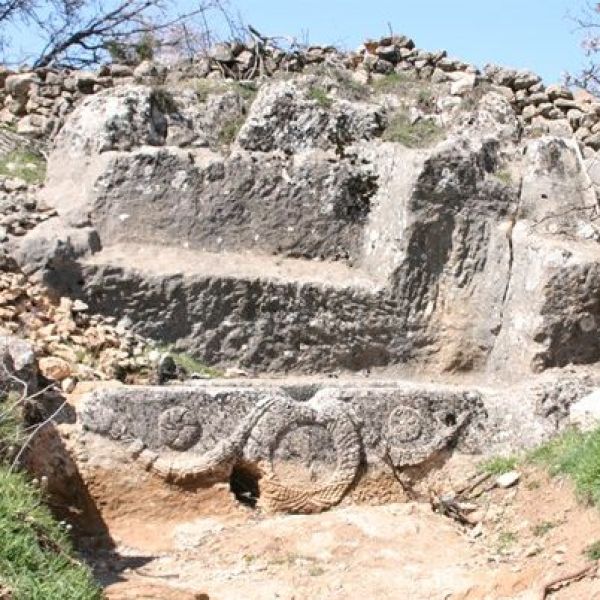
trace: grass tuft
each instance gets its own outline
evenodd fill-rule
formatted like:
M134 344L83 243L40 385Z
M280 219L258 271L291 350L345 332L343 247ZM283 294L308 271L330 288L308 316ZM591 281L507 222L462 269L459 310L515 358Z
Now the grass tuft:
M160 111L165 114L176 113L179 109L178 105L172 93L164 87L155 87L152 91L151 96L152 100Z
M515 470L518 461L516 457L495 457L481 463L480 467L481 472L493 475L502 475L511 471Z
M235 140L245 121L245 117L241 116L230 120L223 124L218 134L218 141L221 146L231 146Z
M555 527L557 526L557 523L550 521L544 521L539 523L532 527L532 532L534 536L538 537L542 537L544 536Z
M409 73L398 73L394 72L377 79L373 81L372 86L375 92L382 93L406 93L412 89L418 82L414 75Z
M0 466L0 567L0 582L12 591L12 600L100 600L103 596L94 581L90 569L76 560L64 526L55 521L43 503L41 493L28 482L25 476L19 473L9 473L8 468Z
M570 476L574 482L577 494L580 500L600 507L600 427L588 433L583 433L573 429L566 430L562 435L534 450L531 455L531 459L548 467L552 475L564 474Z
M591 560L595 561L600 560L600 539L590 545L585 549L584 554Z
M432 145L443 138L444 130L430 120L420 120L414 123L411 123L406 111L398 111L390 120L383 134L382 140L399 143L411 148L424 148Z
M176 365L190 374L196 373L211 378L216 378L224 376L222 372L205 364L186 353L174 351L171 347L165 346L156 348L162 353L168 353L173 359Z
M28 184L39 184L44 181L46 173L46 162L42 156L28 150L15 150L0 158L0 175L8 177L13 177L20 178Z
M309 99L314 100L321 108L328 109L333 106L333 100L329 96L326 90L322 87L316 86L312 86L308 91L308 95Z

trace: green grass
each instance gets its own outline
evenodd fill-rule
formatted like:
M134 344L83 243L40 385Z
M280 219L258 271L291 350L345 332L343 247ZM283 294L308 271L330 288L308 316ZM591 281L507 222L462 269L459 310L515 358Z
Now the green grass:
M199 79L196 83L196 94L199 101L203 103L207 101L210 95L215 94L222 94L228 91L232 91L236 93L249 104L254 100L258 92L254 84L227 81L223 81L204 79Z
M0 175L10 177L17 177L29 184L39 184L44 181L46 173L46 162L42 156L27 150L15 150L0 158Z
M591 560L600 560L600 539L590 545L585 549L584 554Z
M331 108L333 104L333 100L329 96L326 90L322 87L316 86L312 86L308 91L308 95L309 99L314 100L322 108L327 109Z
M433 122L428 120L420 120L415 123L411 123L405 111L398 111L390 120L382 136L383 140L402 144L411 148L424 148L432 145L443 138L444 130Z
M372 84L374 91L380 93L407 93L416 86L420 84L419 83L415 76L409 73L396 73L394 72L380 78L375 79Z
M518 461L517 461L516 457L495 457L483 462L479 466L481 472L493 475L500 475L515 470Z
M564 474L569 476L574 482L577 494L580 500L595 505L600 508L600 427L588 433L582 433L574 429L567 430L563 434L532 452L531 460L546 465L552 475Z
M88 568L76 560L65 529L58 524L44 505L40 492L29 483L24 475L17 473L9 473L6 467L0 467L0 562L0 580L12 591L14 600L100 600L102 595Z
M542 537L546 535L552 529L557 526L557 523L550 521L544 521L537 524L532 527L532 532L534 536L538 537Z
M197 373L212 378L222 377L223 373L217 369L211 367L205 364L186 353L174 351L170 346L158 346L156 349L163 354L168 353L173 359L176 365L185 370L188 374Z

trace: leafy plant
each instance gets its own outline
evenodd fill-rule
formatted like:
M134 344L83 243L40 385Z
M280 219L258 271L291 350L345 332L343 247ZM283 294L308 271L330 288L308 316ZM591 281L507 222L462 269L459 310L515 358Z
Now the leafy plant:
M511 531L503 531L499 534L498 541L498 551L502 553L507 551L518 541L518 536L515 532Z
M511 185L512 183L512 176L510 172L510 171L503 169L498 171L495 174L496 178L506 185Z
M199 361L187 353L174 351L170 346L160 346L155 349L162 353L168 353L173 359L176 365L184 370L189 374L197 373L212 378L220 377L224 374L217 369L211 367Z
M38 184L44 181L46 173L46 163L44 158L38 154L28 150L15 150L0 158L0 175L19 178L29 184Z
M381 138L385 141L400 143L411 148L422 148L430 146L442 138L444 130L431 120L419 120L413 124L405 111L400 111L392 116Z

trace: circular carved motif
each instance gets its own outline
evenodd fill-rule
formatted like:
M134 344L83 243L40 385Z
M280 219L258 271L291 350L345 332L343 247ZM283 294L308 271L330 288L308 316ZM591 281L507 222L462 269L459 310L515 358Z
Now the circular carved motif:
M356 429L341 403L331 403L327 406L290 401L280 404L263 418L252 431L252 436L246 449L249 459L260 460L264 475L260 482L261 492L261 503L270 510L306 513L321 511L338 503L354 480L360 464L361 443Z
M420 438L423 432L424 425L422 417L416 409L406 406L401 406L394 409L390 414L388 420L388 440L391 445L402 444L413 442Z
M196 443L200 437L202 432L196 417L187 407L175 407L166 410L159 416L159 430L160 440L162 444L174 450L183 451L188 449Z

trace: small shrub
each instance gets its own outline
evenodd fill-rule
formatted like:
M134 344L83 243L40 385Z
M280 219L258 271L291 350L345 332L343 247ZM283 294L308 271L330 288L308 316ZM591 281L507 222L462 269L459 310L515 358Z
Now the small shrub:
M584 550L584 554L591 560L595 561L600 560L600 539L590 545Z
M327 92L323 87L314 86L309 89L308 94L309 99L316 101L318 105L322 108L327 109L331 108L333 104L333 100L329 96Z
M568 430L558 437L535 450L530 457L534 462L542 463L548 467L552 475L567 474L574 482L577 495L584 502L594 504L600 508L600 427L588 433L583 433L573 429Z
M239 132L245 121L245 117L240 116L227 122L223 125L219 131L218 138L219 144L223 146L230 146L235 140Z
M44 181L46 173L46 163L44 158L40 155L28 150L15 150L0 158L0 175L10 177L17 177L29 184L39 184Z
M163 346L156 349L163 353L168 353L173 359L176 365L184 370L189 374L197 373L212 378L219 377L223 375L219 370L210 367L186 353L173 351L170 347Z
M245 101L247 106L253 102L258 92L254 84L250 84L237 82L221 81L217 81L206 79L199 79L196 84L196 94L200 103L205 103L211 94L222 94L228 91L234 91Z
M252 103L256 97L258 91L254 85L239 83L241 82L233 82L232 89L242 98L248 103Z
M166 114L178 112L178 105L172 93L164 87L155 87L152 91L151 98L160 111Z
M481 472L488 473L492 475L501 475L514 470L517 465L517 459L514 457L495 457L481 463L480 468Z
M422 148L430 146L443 137L443 129L433 122L429 120L420 120L414 123L411 123L406 112L400 111L391 118L381 138L385 141L396 142L411 148Z
M145 60L151 60L154 58L155 50L159 44L156 38L149 32L145 32L135 45L135 51L139 63Z
M499 534L498 541L498 551L502 553L506 552L516 543L518 539L518 535L514 532L510 531L503 531Z
M460 106L461 110L467 112L471 112L477 109L482 98L491 91L491 84L484 82L480 82L474 89L462 98Z
M423 110L427 112L431 112L435 109L437 101L435 96L431 89L422 89L418 91L417 100L417 106Z

